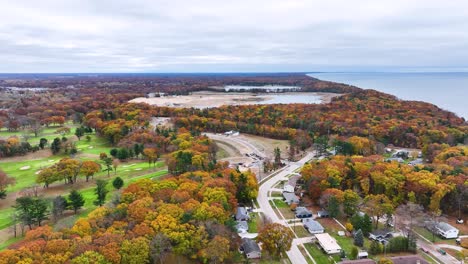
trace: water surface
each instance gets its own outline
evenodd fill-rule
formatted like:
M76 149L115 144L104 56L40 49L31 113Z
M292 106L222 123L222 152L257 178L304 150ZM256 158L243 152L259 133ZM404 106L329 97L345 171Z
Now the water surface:
M344 83L367 89L373 89L390 94L396 95L399 99L424 101L435 104L441 108L455 113L461 117L468 119L468 73L314 73L309 75L318 79L337 82Z

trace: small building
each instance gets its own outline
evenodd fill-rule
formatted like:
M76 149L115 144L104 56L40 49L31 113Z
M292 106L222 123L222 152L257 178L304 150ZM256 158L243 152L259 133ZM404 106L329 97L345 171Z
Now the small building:
M459 233L459 230L456 228L447 223L443 222L440 222L435 225L435 229L437 233L438 234L442 237L446 239L457 238Z
M387 239L392 237L392 230L388 229L377 229L379 230L375 230L369 234L369 239L375 240L380 239Z
M369 256L367 251L364 251L362 250L358 252L358 254L357 258L360 259L367 259L368 257Z
M254 240L247 238L243 238L242 241L241 247L241 251L245 254L248 259L256 259L261 258L261 251L259 245Z
M248 230L248 222L246 221L236 221L236 227L237 233L246 233Z
M336 254L340 253L342 249L341 248L338 244L336 240L327 233L322 233L320 234L315 234L318 243L326 254Z
M428 264L430 263L418 255L410 255L408 256L401 256L391 257L390 259L393 263L394 264Z
M297 207L295 213L296 218L309 218L313 216L312 212L310 211L305 207Z
M324 218L329 217L329 212L325 210L321 210L317 212L317 216L320 218Z
M237 207L237 211L235 216L235 220L238 221L246 221L250 220L250 217L246 208L244 207Z
M284 192L282 193L285 201L288 205L290 205L294 203L297 204L299 204L299 199L294 193Z
M320 234L325 232L324 227L317 221L316 221L309 218L307 219L303 219L304 228L308 230L310 234Z

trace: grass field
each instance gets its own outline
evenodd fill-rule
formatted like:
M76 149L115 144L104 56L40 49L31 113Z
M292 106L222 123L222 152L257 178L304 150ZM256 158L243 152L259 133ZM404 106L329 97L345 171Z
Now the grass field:
M316 263L330 263L330 259L317 245L310 243L305 243L304 246L309 253L314 259Z

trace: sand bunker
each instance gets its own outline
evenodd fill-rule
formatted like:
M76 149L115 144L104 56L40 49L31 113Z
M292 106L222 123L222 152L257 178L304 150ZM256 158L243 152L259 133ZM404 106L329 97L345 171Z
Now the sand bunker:
M21 170L24 171L22 170L27 170L31 168L31 166L24 166L19 169Z

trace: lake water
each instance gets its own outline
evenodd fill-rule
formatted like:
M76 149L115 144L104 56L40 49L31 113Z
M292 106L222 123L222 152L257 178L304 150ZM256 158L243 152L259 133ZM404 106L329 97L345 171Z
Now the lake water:
M373 89L390 94L394 95L401 99L408 100L415 100L428 102L436 105L443 109L451 111L468 120L468 73L315 73L307 75L323 80L344 83L367 89Z

